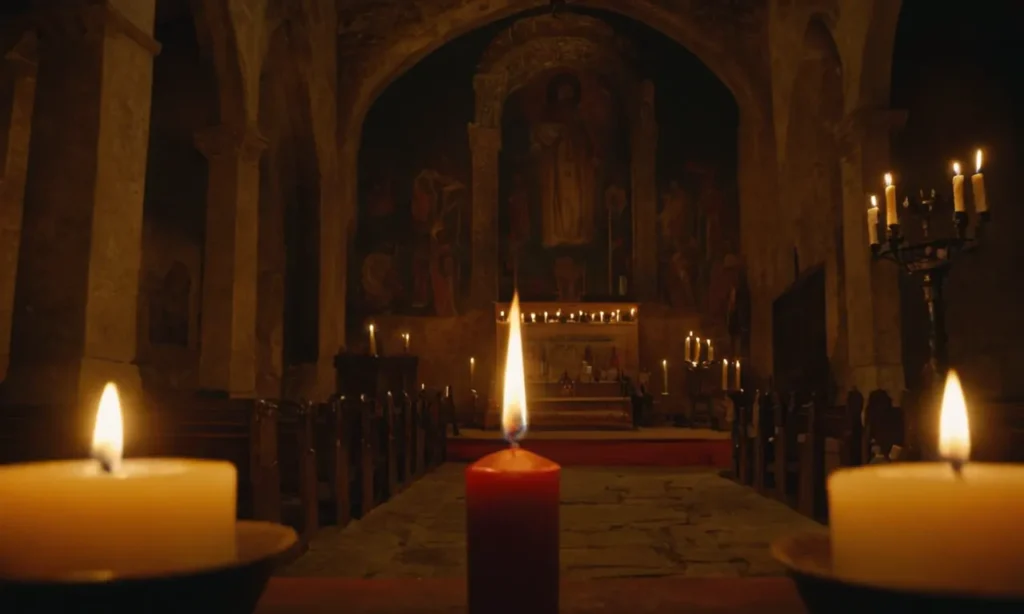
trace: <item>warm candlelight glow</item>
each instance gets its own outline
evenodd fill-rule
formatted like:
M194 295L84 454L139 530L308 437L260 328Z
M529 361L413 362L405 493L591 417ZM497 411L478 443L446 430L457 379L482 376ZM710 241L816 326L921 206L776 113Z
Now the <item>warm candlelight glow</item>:
M511 443L517 443L525 434L528 426L527 413L526 393L521 332L519 324L519 299L516 291L510 309L510 325L506 357L504 389L503 393L502 422L505 438Z
M954 162L953 165L953 169L954 175L959 175L961 174L961 170L960 166L958 162Z
M872 209L873 208L877 208L877 200L876 196L872 194L870 197L870 201Z
M976 173L980 173L982 165L982 150L978 149L976 153Z
M964 462L968 460L970 455L970 434L968 416L965 401L959 379L955 371L950 370L947 377L940 414L939 429L939 454L947 460Z
M107 383L103 391L98 410L94 430L92 444L92 455L111 471L116 470L123 456L123 427L120 403L116 385L112 383Z
M370 334L373 335L375 330L374 324L369 324L368 329Z
M884 182L886 187L891 186L893 183L893 179L891 173L886 173L884 176Z

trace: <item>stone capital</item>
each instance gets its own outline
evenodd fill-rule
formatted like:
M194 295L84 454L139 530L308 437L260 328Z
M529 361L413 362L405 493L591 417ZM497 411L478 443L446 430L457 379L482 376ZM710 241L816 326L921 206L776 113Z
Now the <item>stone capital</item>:
M196 133L194 140L196 146L208 159L212 159L232 155L244 162L257 163L268 144L267 139L261 135L255 126L242 127L219 125L202 130Z
M152 55L157 55L161 51L161 46L150 32L134 22L109 0L91 0L41 12L36 17L36 24L38 28L63 43L92 39L97 37L120 35L132 40Z
M468 129L470 148L474 157L490 155L497 155L501 148L502 143L501 130L497 128L482 126L475 123L469 123Z

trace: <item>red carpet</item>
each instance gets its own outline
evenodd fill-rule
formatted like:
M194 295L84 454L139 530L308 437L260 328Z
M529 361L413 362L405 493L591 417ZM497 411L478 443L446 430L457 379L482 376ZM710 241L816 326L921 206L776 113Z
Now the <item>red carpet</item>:
M609 438L597 439L549 438L532 440L528 438L522 443L523 447L565 466L695 466L722 468L730 467L732 463L731 441L727 439L619 439ZM472 462L487 454L503 449L509 445L500 439L486 438L449 437L447 444L447 460L455 462Z

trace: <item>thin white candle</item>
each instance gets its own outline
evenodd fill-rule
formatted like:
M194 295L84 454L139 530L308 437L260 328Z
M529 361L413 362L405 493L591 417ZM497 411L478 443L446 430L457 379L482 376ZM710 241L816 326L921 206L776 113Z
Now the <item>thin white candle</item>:
M709 338L708 341L708 351L707 360L710 362L714 360L714 353L713 349L712 342Z
M721 387L723 391L727 391L729 389L728 384L728 372L729 360L723 359L721 363Z
M692 330L689 334L685 340L684 349L684 354L687 361L692 361L692 347L691 349L692 341Z
M375 325L370 323L368 327L369 333L369 348L371 356L377 356L377 348L375 330Z
M896 202L896 190L893 184L893 178L891 173L886 173L884 176L885 189L886 211L887 218L885 223L889 226L898 225L898 220Z
M878 216L877 198L873 195L870 196L871 205L867 212L868 222L869 244L872 245L879 245Z
M470 356L469 361L469 385L471 389L474 387L475 365L475 358Z
M953 166L954 175L952 181L954 208L955 212L962 213L965 211L964 196L964 177L961 173L960 163L954 161Z
M734 385L734 390L742 390L741 381L741 365L740 360L735 360Z
M982 150L978 149L976 153L976 172L972 177L972 191L974 198L975 211L978 213L983 213L988 211L984 181L984 177L981 171L982 163Z
M663 359L662 363L663 371L663 393L668 393L668 374L667 359Z
M696 363L700 361L701 349L701 338L697 337L694 346L694 355L692 358L692 362Z

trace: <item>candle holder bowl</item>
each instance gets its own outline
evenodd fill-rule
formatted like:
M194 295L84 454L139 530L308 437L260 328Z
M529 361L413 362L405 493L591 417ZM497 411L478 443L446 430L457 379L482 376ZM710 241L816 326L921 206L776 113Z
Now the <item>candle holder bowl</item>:
M869 585L838 576L832 568L831 543L829 534L814 532L788 536L774 542L771 547L772 556L786 568L810 614L821 614L843 612L926 612L934 614L968 612L972 614L1005 614L1024 611L1024 594L1018 596L996 597L937 591L922 591Z
M144 612L152 614L252 614L274 569L282 562L297 552L298 540L295 531L288 527L272 523L255 521L237 521L236 528L238 553L235 562L226 565L151 576L113 576L104 572L84 572L46 579L0 578L0 611L13 613L44 612L63 612L69 614L123 614Z

